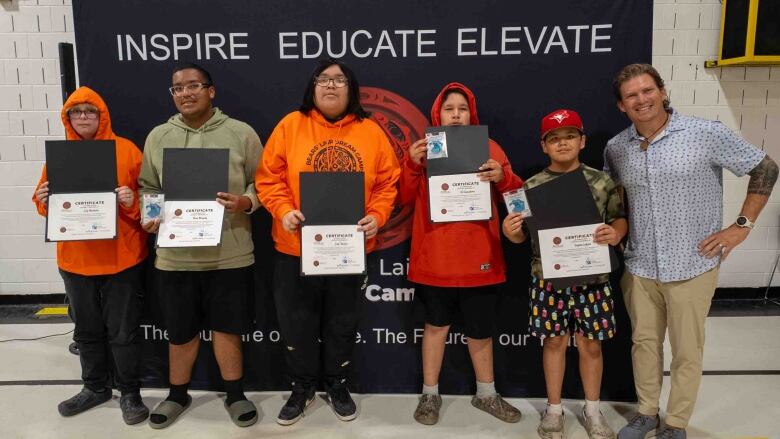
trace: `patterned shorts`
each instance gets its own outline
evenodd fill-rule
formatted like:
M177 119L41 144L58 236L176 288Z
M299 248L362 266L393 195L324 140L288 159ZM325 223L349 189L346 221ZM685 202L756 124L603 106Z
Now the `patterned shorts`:
M530 297L529 310L529 334L539 338L559 336L576 331L589 339L603 340L612 338L615 333L614 305L611 296L613 291L609 283L577 286L560 290L555 289L550 281L546 281L542 279L532 278L529 290Z

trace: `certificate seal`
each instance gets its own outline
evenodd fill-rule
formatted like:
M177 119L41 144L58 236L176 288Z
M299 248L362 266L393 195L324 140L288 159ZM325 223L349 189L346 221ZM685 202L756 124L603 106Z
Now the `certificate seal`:
M182 215L182 211L181 209L177 209L174 211L174 215L177 216L177 217Z
M71 203L67 201L62 204L63 209L67 210L71 208Z
M313 264L316 268L316 266L319 266L319 261L315 260L314 262L313 260Z
M443 208L442 210L441 208L441 214L445 214L447 213L447 209Z
M449 189L449 185L447 183L443 183L441 186L441 188L443 191L447 191Z
M556 245L560 245L562 241L560 237L554 237L553 242Z
M319 242L322 241L322 235L320 234L316 234L314 238L315 240L315 241Z
M170 234L169 237L170 240L174 240L175 238L175 234Z
M59 228L60 233L65 233L67 229L65 228L67 227L60 227L60 230Z
M560 270L561 267L560 264L555 264L554 266L555 270Z

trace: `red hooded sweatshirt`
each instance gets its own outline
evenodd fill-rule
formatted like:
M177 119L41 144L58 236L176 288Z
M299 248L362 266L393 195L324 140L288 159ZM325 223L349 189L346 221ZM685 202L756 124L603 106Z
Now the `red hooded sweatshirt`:
M80 87L66 100L61 112L61 117L66 133L66 140L83 140L72 127L67 113L69 109L79 104L88 103L97 107L99 114L99 124L94 140L116 140L116 150L118 186L127 186L136 193L133 205L128 209L119 203L117 239L113 240L78 241L57 242L57 262L60 269L67 272L88 276L114 274L138 264L147 257L146 234L140 226L140 215L137 194L138 185L137 181L142 160L142 152L129 140L115 135L112 130L110 116L105 102L96 92L87 87ZM45 203L40 203L33 193L32 199L40 215L47 216L47 207ZM40 185L48 179L45 165L36 192Z
M492 219L488 221L440 223L431 223L429 216L429 200L425 167L417 165L405 155L400 181L399 197L403 204L414 203L414 213L408 279L416 283L442 287L473 287L496 284L505 281L505 267L500 238L496 200L501 197L501 192L521 187L523 182L512 170L509 162L501 147L494 140L489 140L489 156L501 164L505 178L499 183L494 183L494 196L492 204ZM467 96L471 125L479 125L475 96L464 84L450 83L445 86L434 101L431 111L432 126L441 126L440 112L445 96L449 90L457 90Z

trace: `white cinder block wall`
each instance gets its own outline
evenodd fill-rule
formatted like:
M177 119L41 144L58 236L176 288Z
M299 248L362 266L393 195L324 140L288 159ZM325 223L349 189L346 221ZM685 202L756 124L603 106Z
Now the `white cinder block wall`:
M64 134L59 116L62 103L57 55L57 42L74 42L71 0L0 0L0 201L0 294L40 294L65 292L56 268L54 246L43 242L42 232L44 223L34 210L30 198L44 160L43 145L46 139L62 139ZM682 113L720 120L774 157L780 160L780 66L703 69L704 61L716 57L720 18L720 0L655 0L653 44L653 62L666 80L673 104ZM719 285L723 287L765 287L777 255L780 242L780 192L773 197L749 237L722 266ZM726 171L724 189L724 225L733 222L744 198L747 178L738 179ZM780 285L779 275L772 285Z

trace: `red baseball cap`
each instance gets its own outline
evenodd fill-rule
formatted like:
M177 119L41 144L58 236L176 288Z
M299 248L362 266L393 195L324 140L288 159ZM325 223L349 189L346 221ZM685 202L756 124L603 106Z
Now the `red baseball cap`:
M543 139L551 131L559 128L570 127L577 129L580 133L584 133L583 123L578 113L572 110L563 109L559 109L545 116L541 122L541 137Z

